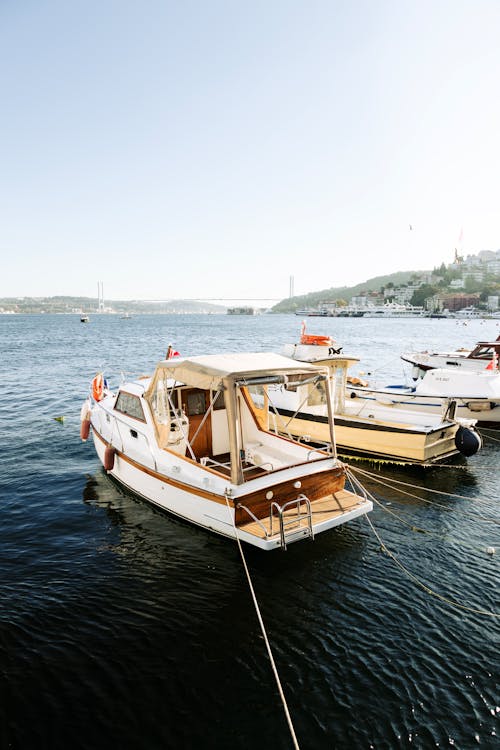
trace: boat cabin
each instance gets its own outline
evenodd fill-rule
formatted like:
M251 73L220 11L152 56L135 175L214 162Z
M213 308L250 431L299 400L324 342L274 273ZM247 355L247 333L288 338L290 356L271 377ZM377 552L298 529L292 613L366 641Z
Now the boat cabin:
M229 354L200 356L187 359L166 360L159 363L144 396L150 407L159 447L186 457L229 478L233 484L241 484L261 473L267 473L290 466L325 458L325 452L313 450L306 454L304 447L291 439L278 436L270 430L269 415L268 387L280 384L293 388L305 383L322 385L325 400L331 405L328 372L316 366L293 362L277 354L255 353L243 356Z

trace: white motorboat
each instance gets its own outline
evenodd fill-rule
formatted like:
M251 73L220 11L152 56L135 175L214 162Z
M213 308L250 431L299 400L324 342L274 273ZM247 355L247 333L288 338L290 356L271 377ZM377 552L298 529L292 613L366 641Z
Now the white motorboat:
M431 369L440 368L446 368L469 371L477 371L496 368L495 357L497 364L500 357L500 336L494 341L479 341L473 349L462 348L454 351L442 352L425 351L421 352L406 352L401 355L402 359L415 367L414 375L416 379L421 373Z
M306 335L303 327L300 343L284 345L281 353L296 360L328 367L336 384L334 400L335 435L337 452L344 457L359 457L403 463L427 465L447 459L460 453L467 456L473 455L481 447L481 439L474 428L475 420L455 419L455 402L445 400L437 413L419 413L409 410L396 410L384 400L363 401L359 398L352 398L355 385L363 386L364 380L348 377L348 368L359 362L358 358L343 355L337 343L328 337ZM316 444L328 441L326 402L321 383L292 386L285 384L273 384L269 389L269 407L272 413L272 423L275 430Z
M268 387L281 383L323 382L326 394L330 394L331 383L328 370L292 361L274 353L212 355L187 358L175 357L158 363L153 376L122 384L116 391L109 391L101 373L93 380L92 395L82 409L81 439L86 439L91 431L98 456L107 472L119 482L156 506L212 531L269 550L315 535L369 512L373 507L361 487L346 489L347 470L331 449L321 450L278 435L269 430ZM334 446L333 421L330 417L329 432Z
M479 424L489 424L500 423L500 373L496 370L472 371L437 368L424 372L413 385L401 384L389 385L385 387L374 387L367 384L351 384L348 388L348 393L352 400L362 403L383 404L387 406L396 414L403 410L415 413L422 412L440 414L447 400L452 398L456 403L456 414L460 418L477 420Z

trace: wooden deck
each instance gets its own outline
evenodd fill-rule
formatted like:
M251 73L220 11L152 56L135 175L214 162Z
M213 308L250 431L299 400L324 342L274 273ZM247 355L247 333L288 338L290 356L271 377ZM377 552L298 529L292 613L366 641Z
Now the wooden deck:
M343 489L331 495L311 502L313 532L316 524L329 520L333 517L339 517L366 502L363 497ZM269 516L260 519L260 524L252 520L237 527L241 530L261 538L273 538L279 536L279 521L276 514L273 521L273 533L271 537L271 525ZM284 518L288 521L298 514L295 506L284 512ZM296 528L307 527L307 519L302 517L297 520ZM301 513L305 511L305 503L301 507ZM292 531L294 526L290 525L287 530Z

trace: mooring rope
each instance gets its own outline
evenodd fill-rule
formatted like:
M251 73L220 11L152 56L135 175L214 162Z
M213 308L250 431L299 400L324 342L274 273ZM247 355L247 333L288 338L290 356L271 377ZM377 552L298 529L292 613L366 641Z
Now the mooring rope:
M390 508L365 489L370 500L374 503L384 512L392 516L413 532L428 535L438 539L445 540L449 535L445 533L440 533L418 526L413 523L406 520L391 508ZM452 538L452 542L470 550L477 551L477 546Z
M421 581L418 577L405 567L392 551L388 549L375 528L370 518L365 513L365 517L380 545L381 550L386 553L401 570L417 585L430 595L438 599L451 607L472 613L496 618L500 617L499 613L492 612L485 610L474 608L456 601L448 598L431 589L428 585Z
M483 431L478 431L481 437L484 439L490 440L495 442L500 443L500 439L498 438L493 437L492 435L486 434L485 435Z
M385 544L377 531L368 515L369 514L365 514L365 518L378 541L380 545L381 550L386 553L401 570L417 585L430 595L452 607L475 614L493 617L500 617L499 613L492 612L471 607L444 596L435 591L429 586L423 582L405 566ZM352 481L359 484L359 480L352 474L351 467L346 467L347 474ZM364 488L367 495L373 502L378 503L375 497L365 488Z
M235 533L235 536L246 575L257 616L268 654L282 703L284 711L290 732L294 748L300 750L290 714L270 645L258 602L256 596L247 564L235 522L235 519L228 502L228 498L226 496L226 503Z
M470 502L470 498L454 493L449 493L412 484L384 477L384 481L371 472L355 467L350 466L351 470L357 472L390 489L397 489L392 485L399 485L421 490L427 492L465 500ZM399 489L398 491L403 495L417 499L425 503L450 512L455 509L448 506L423 497L422 496ZM462 512L472 518L482 520L496 524L500 524L499 520L490 516L485 516L480 513L471 513L466 510L462 510ZM474 502L482 502L482 498L474 498Z

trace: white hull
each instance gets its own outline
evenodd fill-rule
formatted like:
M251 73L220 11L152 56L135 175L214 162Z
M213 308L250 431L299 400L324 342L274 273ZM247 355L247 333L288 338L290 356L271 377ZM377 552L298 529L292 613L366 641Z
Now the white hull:
M474 359L454 354L447 355L433 354L408 353L401 356L403 360L424 371L426 370L440 368L466 371L471 373L485 371L492 360L486 360Z
M402 387L398 393L397 389L373 389L362 387L350 387L347 393L357 401L361 400L370 404L382 404L392 410L396 416L401 411L417 413L428 413L434 415L442 414L449 397L439 397L406 392ZM475 420L479 422L500 423L500 401L493 401L486 398L471 398L467 397L461 398L457 396L453 397L457 404L456 418L467 420Z
M500 355L500 337L495 341L479 341L472 350L464 349L446 352L409 352L401 354L401 358L422 372L432 369L441 368L472 373L486 371L488 367L490 371L496 364L492 361Z
M235 528L235 508L228 506L223 494L211 494L211 499L200 496L201 487L193 487L162 473L152 470L149 466L140 464L126 456L116 452L113 469L106 472L122 485L153 505L184 520L228 538L241 540L265 550L272 550L282 546L278 531L272 538L262 538L246 531L242 527ZM359 517L372 509L372 503L363 498L352 495L352 507L340 513L324 512L328 517L313 524L313 535L318 534ZM107 444L93 429L94 445L100 461L104 466L104 455ZM291 538L287 538L287 544L309 537L308 528L304 524ZM332 466L338 462L329 461ZM241 499L245 502L244 494Z

